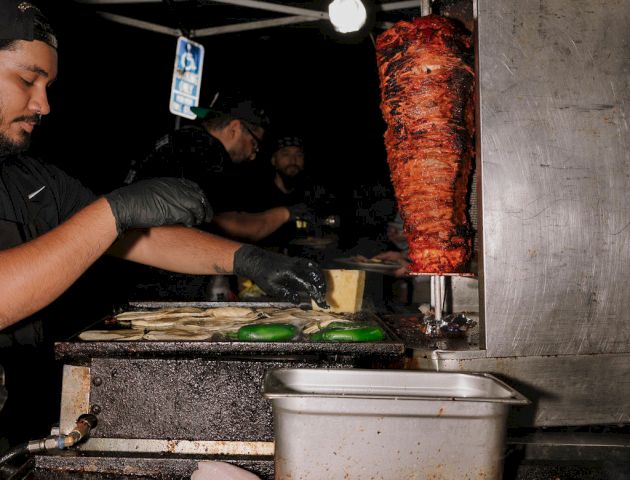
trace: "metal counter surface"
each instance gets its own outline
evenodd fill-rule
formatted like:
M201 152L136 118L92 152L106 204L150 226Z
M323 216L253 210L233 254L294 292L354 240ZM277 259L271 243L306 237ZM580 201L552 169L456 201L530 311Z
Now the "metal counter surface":
M626 480L630 479L629 445L627 440L604 434L571 434L543 433L523 438L518 436L508 438L503 480ZM67 451L64 455L43 455L35 457L20 476L15 476L10 480L60 480L69 478L80 480L188 480L200 459L224 460L219 457L193 458L181 458L175 459L162 456L155 457L135 455L79 454ZM272 480L274 476L273 458L263 460L244 457L231 462L259 475L264 480Z

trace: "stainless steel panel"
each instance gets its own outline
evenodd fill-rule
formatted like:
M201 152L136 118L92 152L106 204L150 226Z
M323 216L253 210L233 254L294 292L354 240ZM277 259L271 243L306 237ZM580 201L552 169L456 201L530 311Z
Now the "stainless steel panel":
M607 353L630 351L630 286L630 187L630 3L626 0L540 0L478 0L478 37L480 88L480 153L481 157L483 238L482 279L487 356Z
M483 352L467 351L463 352L438 350L430 351L416 350L410 368L426 369L444 372L487 372L503 380L532 401L531 405L512 407L508 421L509 426L544 426L618 424L630 423L630 354L624 354L507 357L501 358L483 358Z

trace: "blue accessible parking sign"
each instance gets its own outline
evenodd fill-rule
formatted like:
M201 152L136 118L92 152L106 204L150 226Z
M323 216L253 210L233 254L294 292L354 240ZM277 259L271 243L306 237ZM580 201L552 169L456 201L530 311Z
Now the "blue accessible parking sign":
M203 46L184 37L179 37L177 43L176 55L170 99L170 104L169 109L171 113L191 119L195 119L196 115L189 108L198 105L203 67L204 50Z

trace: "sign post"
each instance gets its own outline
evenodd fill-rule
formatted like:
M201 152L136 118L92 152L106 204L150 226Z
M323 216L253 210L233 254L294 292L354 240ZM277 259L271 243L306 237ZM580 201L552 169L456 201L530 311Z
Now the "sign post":
M179 37L177 43L175 61L169 107L170 113L190 119L195 119L196 115L189 108L198 105L203 68L204 50L203 46L184 37Z

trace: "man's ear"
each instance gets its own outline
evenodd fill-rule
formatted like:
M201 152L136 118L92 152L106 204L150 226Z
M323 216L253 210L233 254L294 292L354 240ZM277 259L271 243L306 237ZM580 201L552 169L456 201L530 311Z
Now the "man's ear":
M272 166L276 167L276 154L274 153L271 157L271 162Z
M240 133L242 129L241 122L237 119L232 119L228 124L226 128L231 139L236 138Z

